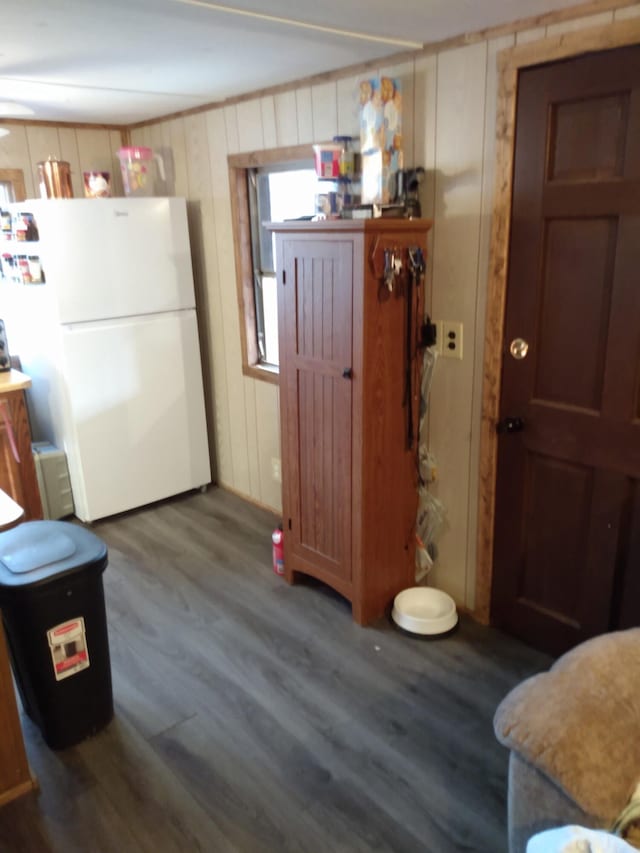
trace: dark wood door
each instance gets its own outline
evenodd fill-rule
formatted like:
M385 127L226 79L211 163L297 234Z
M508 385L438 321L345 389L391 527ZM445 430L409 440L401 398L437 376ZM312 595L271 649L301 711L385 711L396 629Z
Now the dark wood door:
M281 409L283 413L283 479L286 486L284 497L285 533L285 575L289 581L295 569L331 582L337 590L349 594L352 569L351 550L351 519L352 353L353 249L351 241L284 239L281 268L284 272L284 282L279 283L279 311L281 319Z
M504 432L499 436L492 622L555 654L596 633L640 623L640 366L640 48L634 46L522 71L519 78L512 219L500 417L522 417L523 431ZM529 343L526 357L519 359L510 354L510 343L520 338Z

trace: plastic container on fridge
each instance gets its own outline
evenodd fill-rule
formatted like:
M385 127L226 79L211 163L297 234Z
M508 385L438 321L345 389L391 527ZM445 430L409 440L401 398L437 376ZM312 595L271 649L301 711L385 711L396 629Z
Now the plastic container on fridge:
M150 148L142 146L127 146L119 149L118 153L125 195L130 196L148 197L153 196L156 171L156 164L161 179L165 180L164 164L162 158Z

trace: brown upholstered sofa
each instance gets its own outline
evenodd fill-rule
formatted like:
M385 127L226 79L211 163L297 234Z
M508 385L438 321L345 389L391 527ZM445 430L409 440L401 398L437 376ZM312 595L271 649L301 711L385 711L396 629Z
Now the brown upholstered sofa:
M609 828L624 809L640 780L640 627L599 636L581 644L557 660L548 672L532 676L512 690L497 708L494 723L496 736L510 751L508 804L510 853L524 853L527 841L533 834L553 827L575 824L591 828Z

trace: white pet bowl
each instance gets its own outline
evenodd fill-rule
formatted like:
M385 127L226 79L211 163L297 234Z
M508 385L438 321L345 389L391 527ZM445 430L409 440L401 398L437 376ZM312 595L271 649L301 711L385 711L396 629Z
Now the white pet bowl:
M424 635L433 635L445 633L454 628L457 623L458 619L455 603L449 595L434 588L422 587L414 587L402 591L395 597L392 612L392 619L401 628L412 633Z

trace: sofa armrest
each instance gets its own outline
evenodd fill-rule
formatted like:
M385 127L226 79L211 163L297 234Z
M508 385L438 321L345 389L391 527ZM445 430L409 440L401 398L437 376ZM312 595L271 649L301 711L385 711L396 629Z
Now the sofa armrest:
M527 679L508 694L496 711L494 726L498 740L544 774L556 785L587 815L592 815L603 827L611 824L627 803L640 777L640 627L599 636L582 644L560 658L549 671Z

